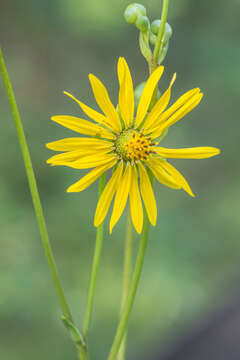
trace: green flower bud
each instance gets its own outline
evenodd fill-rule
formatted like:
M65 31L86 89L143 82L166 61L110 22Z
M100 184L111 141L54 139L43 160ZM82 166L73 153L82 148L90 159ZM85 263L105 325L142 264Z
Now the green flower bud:
M151 25L151 32L155 35L159 34L158 33L161 21L160 19L157 19L153 21Z
M172 29L172 28L166 21L165 27L164 40L163 38L164 43L167 43L171 37L173 32Z
M144 88L146 84L146 82L141 82L143 83L138 84L136 88L134 90L134 97L135 103L135 107L136 109L138 105ZM160 98L161 94L158 88L157 101Z
M163 39L163 43L166 44L171 37L172 35L172 29L170 25L166 22L165 25L165 29ZM151 32L155 35L157 36L158 34L159 29L161 22L161 20L157 19L158 20L154 20L151 25Z
M157 36L155 35L150 31L149 38L150 42L154 47L156 44Z
M144 15L139 14L136 21L136 26L140 31L145 32L149 30L150 24L149 20L147 16L142 16Z
M133 4L128 5L124 13L124 17L127 23L134 24L136 21L139 15L146 16L146 8L142 5L137 3L133 3Z

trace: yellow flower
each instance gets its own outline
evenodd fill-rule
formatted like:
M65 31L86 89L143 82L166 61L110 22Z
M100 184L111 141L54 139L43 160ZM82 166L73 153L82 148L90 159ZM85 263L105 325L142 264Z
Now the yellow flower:
M67 92L64 93L75 100L87 116L92 119L95 123L73 116L62 115L52 116L52 120L76 132L91 137L79 137L67 138L46 144L49 149L63 152L50 158L47 162L52 165L62 165L77 169L84 169L93 168L90 172L68 188L67 192L79 192L87 188L106 171L112 167L112 176L106 185L97 205L94 221L94 225L98 226L102 223L106 216L115 194L115 198L110 223L110 233L121 216L129 198L131 216L132 222L137 232L141 234L143 222L143 201L150 223L155 226L157 215L157 207L149 175L150 171L157 180L163 184L175 189L184 189L189 195L194 196L186 180L166 159L172 158L198 159L211 157L220 153L219 149L212 147L201 147L178 149L171 149L159 147L157 142L167 129L178 121L199 104L203 95L198 87L188 91L166 110L170 99L171 88L175 80L175 73L168 88L156 103L150 112L148 111L154 90L164 70L163 66L158 67L150 76L146 83L136 111L136 116L134 116L134 92L131 74L128 66L124 58L119 58L118 64L119 94L117 110L113 105L106 89L99 79L90 73L89 78L95 98L103 114L92 109Z

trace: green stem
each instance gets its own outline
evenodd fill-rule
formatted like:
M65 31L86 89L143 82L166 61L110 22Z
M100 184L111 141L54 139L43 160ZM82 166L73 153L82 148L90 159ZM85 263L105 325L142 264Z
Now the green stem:
M123 288L122 292L121 315L123 312L124 306L127 299L128 292L129 290L131 273L132 261L132 257L133 235L133 229L131 220L130 209L128 209L127 226L126 236L125 247L124 261L123 270ZM119 351L118 356L118 360L124 360L125 358L126 346L127 330L126 329Z
M65 326L68 330L71 337L76 347L78 355L78 358L81 360L87 360L87 347L82 335L73 322L67 319L66 317L62 316L62 320Z
M78 349L78 359L81 360L87 360L88 358L86 348L84 349L81 345Z
M64 316L72 321L72 317L61 285L56 266L48 235L46 226L39 195L31 160L29 151L24 132L20 116L12 87L3 57L1 49L0 50L0 68L8 97L17 132L25 167L30 189L35 212L37 219L42 241L46 256L57 292Z
M90 280L88 294L86 309L83 327L83 334L86 339L87 339L88 332L92 314L93 307L93 303L97 276L99 265L101 253L103 240L103 231L104 223L102 223L102 224L98 226L96 233L96 241L93 260ZM99 198L102 193L105 185L106 172L100 177L99 184Z
M152 72L159 66L158 61L159 55L161 54L163 47L163 42L162 42L164 34L168 11L168 0L163 0L162 10L161 17L161 21L157 37L157 39L154 50L152 61L148 63L149 67L149 74L151 75ZM155 104L157 100L158 87L157 85L154 91L149 109L150 110L151 110Z
M158 33L153 55L153 63L152 72L158 65L158 60L159 54L161 54L163 47L163 42L162 42L164 34L168 11L168 0L163 0L162 10L161 15L161 22Z
M143 265L145 252L146 252L147 243L150 224L146 212L144 214L144 220L143 231L141 237L139 241L139 247L137 256L135 266L131 283L127 300L125 304L116 333L109 355L107 360L114 360L116 357L121 343L126 330L130 314L134 301L136 292L140 277Z
M17 132L19 142L22 153L24 164L29 185L35 212L41 237L42 242L47 260L53 280L59 300L65 319L65 326L67 322L73 326L73 321L71 313L67 302L65 296L59 277L54 257L50 243L47 230L42 208L37 186L30 155L24 132L21 119L15 97L4 60L2 52L0 47L0 69L3 79L5 86L11 109ZM86 351L84 342L81 342L81 336L79 336L78 341L78 347L82 347L84 352ZM83 357L80 359L85 360L85 358Z

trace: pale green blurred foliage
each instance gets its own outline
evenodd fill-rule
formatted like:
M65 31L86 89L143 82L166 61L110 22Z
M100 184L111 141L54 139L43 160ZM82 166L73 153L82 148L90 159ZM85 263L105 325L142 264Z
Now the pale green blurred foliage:
M238 149L240 128L239 115L240 76L239 21L238 1L209 1L171 0L168 21L173 29L169 52L164 62L167 69L160 85L165 89L173 73L177 71L177 80L174 86L172 100L176 99L183 92L197 86L201 87L205 95L199 107L171 129L164 141L165 147L216 146L222 148L222 155L214 159L194 161L174 161L175 166L184 173L196 195L195 199L188 198L186 194L156 184L155 191L158 203L158 220L156 228L152 229L142 278L130 324L128 348L129 359L139 358L159 344L170 338L173 330L179 329L205 308L213 308L223 297L226 287L231 286L238 275L240 258L239 183ZM62 94L63 89L69 91L90 105L95 107L87 76L91 72L99 76L108 87L115 104L117 100L116 64L118 56L125 56L133 72L135 85L147 78L147 67L137 46L137 30L124 22L123 12L129 1L94 0L42 1L18 1L4 2L0 17L1 42L19 106L28 140L52 243L67 296L78 321L82 320L95 235L92 223L97 199L97 186L93 185L82 193L70 195L65 192L66 187L78 179L84 172L63 168L50 168L44 163L51 153L44 146L48 142L75 134L49 121L52 114L74 114L83 116L78 106ZM9 360L28 359L75 359L75 350L60 320L61 314L42 249L12 118L3 86L0 81L0 151L1 155L0 196L0 358ZM91 358L105 359L117 321L120 302L121 270L125 220L124 215L111 236L106 235L96 293L97 297L90 337ZM157 0L143 1L152 20L160 17L161 2Z

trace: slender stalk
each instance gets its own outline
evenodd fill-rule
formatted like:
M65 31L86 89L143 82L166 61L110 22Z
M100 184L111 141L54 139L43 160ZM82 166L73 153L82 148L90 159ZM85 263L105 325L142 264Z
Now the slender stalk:
M74 326L72 316L61 284L52 250L49 239L45 221L42 208L38 190L31 159L23 128L21 119L13 90L4 60L2 52L0 47L0 71L2 75L5 86L11 109L17 132L19 142L22 153L24 164L29 185L34 208L42 242L49 267L61 307L64 315L63 318L64 325L68 328L77 348L79 359L83 360L87 359L86 349L85 344L80 333L76 329Z
M144 214L144 220L143 231L141 237L139 241L139 247L137 256L135 266L131 283L126 303L125 303L121 317L112 346L107 360L115 360L121 343L126 330L130 314L134 301L143 265L145 252L146 252L147 243L150 224L146 212Z
M161 17L161 21L157 37L157 40L154 48L153 57L151 61L149 63L149 74L151 75L152 72L156 69L159 64L158 63L158 59L163 49L163 42L162 42L164 34L168 11L168 0L163 0ZM154 91L149 109L150 110L151 110L155 104L157 100L158 87L157 85Z
M86 348L84 348L81 346L77 348L79 349L77 351L78 355L78 360L87 360L88 358Z
M102 224L98 226L96 233L96 240L93 260L89 286L87 302L85 315L83 327L83 334L86 339L87 339L88 332L92 314L93 306L94 295L95 291L97 275L98 272L101 253L103 240L103 231L104 223L102 223ZM99 198L102 193L105 185L106 172L100 177L99 184Z
M122 296L121 311L120 316L123 312L124 306L127 299L128 292L129 290L131 273L132 261L132 257L133 235L133 231L130 212L130 209L128 209L127 226L126 234L125 249L124 259L123 272L123 285ZM126 346L127 330L126 329L119 351L118 356L118 360L124 360L125 358Z
M163 0L161 16L161 22L158 33L153 55L153 67L152 71L157 67L158 63L158 58L161 53L163 46L163 42L162 42L164 34L168 11L168 4L169 0Z
M8 97L14 120L21 149L27 176L31 193L33 203L38 223L40 233L45 253L55 286L62 309L63 313L65 317L72 321L72 318L69 307L66 300L63 289L61 285L49 239L46 226L39 195L31 160L29 151L24 132L20 116L12 87L3 57L1 49L0 50L0 68Z

